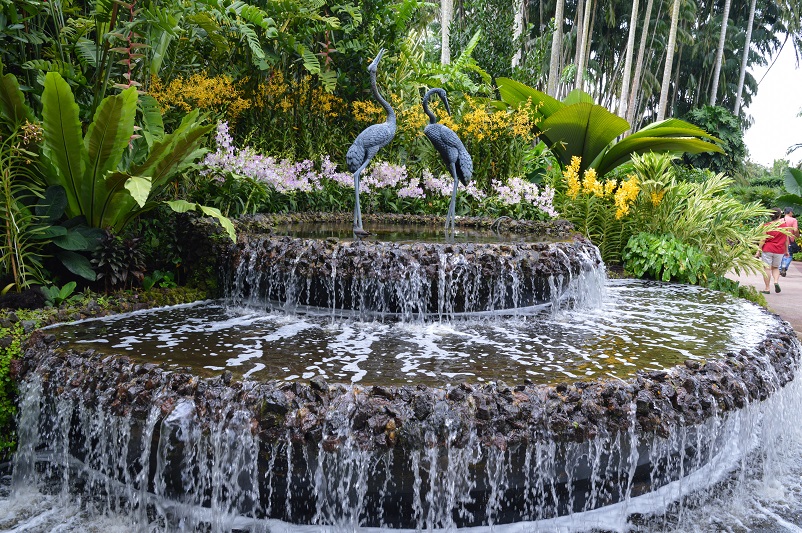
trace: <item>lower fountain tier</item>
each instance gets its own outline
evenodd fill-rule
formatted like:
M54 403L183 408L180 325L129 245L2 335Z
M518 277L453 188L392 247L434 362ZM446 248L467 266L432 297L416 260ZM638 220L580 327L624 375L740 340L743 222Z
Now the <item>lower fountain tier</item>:
M311 239L285 236L251 235L241 241L231 258L233 278L228 283L234 303L272 302L290 310L302 307L321 308L328 311L351 310L364 317L397 316L404 319L433 315L447 317L462 313L478 313L535 306L582 296L585 289L576 287L579 277L604 277L604 267L597 248L581 236L560 242L453 243L362 241L348 241L336 239Z
M665 372L639 373L635 378L548 386L491 384L485 385L360 387L326 383L320 376L308 383L232 382L228 373L212 381L119 357L58 352L53 336L37 335L25 361L15 474L19 482L48 478L63 481L79 477L86 495L99 495L113 507L153 505L169 519L188 523L235 515L278 518L287 522L428 529L535 520L601 507L657 488L703 466L739 430L728 421L747 405L764 399L793 379L799 356L799 343L789 326L778 320L774 335L754 349L703 363L692 361ZM38 450L48 461L34 469Z

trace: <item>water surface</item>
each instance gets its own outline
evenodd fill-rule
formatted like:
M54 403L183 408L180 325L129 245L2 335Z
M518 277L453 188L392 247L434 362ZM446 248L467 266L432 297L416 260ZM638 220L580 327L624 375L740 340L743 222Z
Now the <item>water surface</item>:
M468 316L449 321L421 322L368 322L330 317L324 310L291 313L248 307L231 307L221 300L88 320L54 328L56 334L77 349L91 348L106 353L123 353L135 359L175 367L191 366L198 374L215 375L226 369L250 379L307 380L320 375L332 382L371 384L414 384L439 385L462 382L504 381L515 385L527 379L535 383L631 376L639 369L658 370L681 364L688 359L701 360L752 347L766 337L775 319L751 303L698 287L624 280L611 282L600 308L553 312L542 309L519 310L519 316L494 315Z

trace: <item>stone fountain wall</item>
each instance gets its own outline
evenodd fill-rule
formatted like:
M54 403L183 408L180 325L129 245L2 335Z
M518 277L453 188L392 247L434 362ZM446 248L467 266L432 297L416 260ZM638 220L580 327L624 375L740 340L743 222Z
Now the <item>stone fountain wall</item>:
M394 316L406 319L434 316L448 318L460 313L489 312L548 304L563 298L580 296L576 292L569 294L572 280L587 272L605 270L597 248L581 235L570 233L570 225L562 224L507 222L516 231L550 234L550 242L445 243L368 240L313 239L274 235L251 219L242 224L249 231L241 236L236 248L229 256L229 266L223 270L232 274L232 279L225 284L232 289L228 296L236 304L257 304L269 302L288 310L309 306L335 313L342 310L356 311L362 318ZM393 222L414 224L421 217L390 217ZM472 219L460 221L478 226L491 224L490 219Z
M326 383L321 377L307 383L233 382L229 373L211 380L120 357L60 351L53 335L36 334L27 348L22 377L26 379L20 418L20 448L15 469L18 477L36 480L36 450L49 449L49 468L65 468L79 460L87 494L118 494L110 500L164 508L166 501L194 502L202 512L184 510L183 520L209 523L209 507L218 519L242 515L279 518L290 522L408 527L449 527L537 519L595 508L653 489L701 466L722 444L719 428L730 413L761 401L793 379L801 348L790 326L777 319L777 333L752 352L730 353L703 363L692 361L665 372L639 373L635 378L536 386L525 383L462 384L440 388L422 386L360 387ZM124 494L114 491L120 481ZM60 470L51 476L66 479Z

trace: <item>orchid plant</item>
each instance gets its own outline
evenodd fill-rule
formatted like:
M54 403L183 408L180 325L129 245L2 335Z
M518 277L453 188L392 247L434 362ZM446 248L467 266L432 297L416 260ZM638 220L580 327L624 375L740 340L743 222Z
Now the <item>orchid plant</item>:
M207 154L201 164L201 173L213 180L248 179L261 183L279 195L294 196L301 194L315 195L328 190L332 198L346 198L354 187L351 173L340 171L326 154L318 164L308 159L298 162L278 159L260 154L248 147L239 148L234 145L227 121L217 125L216 151ZM452 178L446 174L435 175L428 169L423 169L419 175L412 175L406 166L377 160L367 171L360 186L368 199L367 205L372 209L408 212L442 212L440 204L449 198L453 184ZM505 182L493 179L487 191L473 183L460 188L462 211L494 215L513 214L541 218L558 216L553 204L554 190L549 186L541 187L520 177L514 177ZM322 209L343 208L337 201L333 205L317 205Z

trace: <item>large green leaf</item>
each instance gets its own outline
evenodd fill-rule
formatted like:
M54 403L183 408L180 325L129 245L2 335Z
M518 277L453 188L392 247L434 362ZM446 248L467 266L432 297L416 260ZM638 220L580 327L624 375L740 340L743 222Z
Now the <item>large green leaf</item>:
M68 270L72 273L91 281L96 281L96 274L89 260L85 257L72 251L65 251L57 252L57 256Z
M198 115L196 110L188 114L176 130L155 144L147 160L141 165L132 169L132 174L151 177L153 190L157 191L162 187L178 172L196 160L204 152L198 151L204 136L213 129L214 125L201 126L197 121Z
M236 243L236 232L232 222L219 211L219 209L213 207L205 206L183 200L174 200L165 202L172 210L179 213L183 213L200 209L205 215L210 216L218 220L218 221L226 231L229 237Z
M629 161L634 154L642 154L650 152L659 153L663 152L676 153L698 153L714 151L721 152L722 150L719 146L693 137L649 137L632 135L623 139L611 146L590 163L600 176Z
M78 251L88 251L90 248L90 244L84 236L75 231L68 231L63 235L57 236L52 239L52 242L59 247L65 250Z
M604 107L588 103L577 103L559 110L542 122L539 126L543 132L542 136L555 153L566 165L570 163L572 156L578 156L582 158L581 170L588 168L593 160L619 135L628 129L629 125L625 120L610 112Z
M236 242L236 232L232 222L220 212L220 210L216 208L207 206L199 205L200 210L205 214L214 218L222 225L233 242Z
M585 92L580 89L573 89L563 100L563 104L567 106L572 105L578 103L586 103L595 104L593 97L589 94Z
M512 79L501 77L496 80L502 101L513 107L518 107L526 103L530 98L533 105L540 104L538 111L542 116L546 118L566 106L564 104L544 93Z
M44 197L36 204L35 209L36 215L42 218L46 223L52 223L63 217L67 204L67 199L65 189L61 186L52 186L47 188Z
M785 169L783 174L785 189L791 194L798 196L802 196L802 171L789 167Z
M140 207L144 207L145 204L151 191L151 178L145 177L132 176L125 182L124 186Z
M179 199L180 200L168 201L165 203L174 211L178 213L183 213L193 211L197 208L197 204L195 203Z
M146 199L150 191L148 178L136 178L125 172L112 172L106 176L103 186L106 192L103 203L99 206L99 224L95 227L110 227L120 231L131 218L133 213L144 207L144 200L141 205L129 188L129 182L135 181L136 185L132 187L140 200L144 194Z
M69 216L77 216L87 211L82 199L91 197L91 186L84 178L88 156L82 140L82 131L79 116L79 108L68 84L58 73L50 72L45 76L44 90L42 95L43 115L43 155L53 166L44 166L45 170L51 169L55 172L45 174L48 185L62 185L67 194Z
M12 129L15 129L25 121L33 123L35 119L32 111L26 104L18 83L16 77L11 74L5 74L0 79L0 120L7 121ZM0 74L2 74L2 64L0 61Z
M119 94L104 98L96 110L93 121L88 128L84 142L89 158L89 166L86 177L91 183L91 197L86 199L84 204L89 206L89 211L84 213L91 226L99 227L102 207L109 192L105 185L106 175L116 169L129 143L134 130L134 121L136 113L137 97L136 88L130 87Z
M164 136L164 128L161 107L157 100L152 95L140 95L139 100L139 104L141 108L143 121L143 134L150 149L156 141L161 140Z
M721 142L721 140L711 135L703 129L691 123L678 119L667 119L662 121L652 123L633 133L628 137L634 137L645 136L649 137L668 136L691 137L697 137L717 142Z

